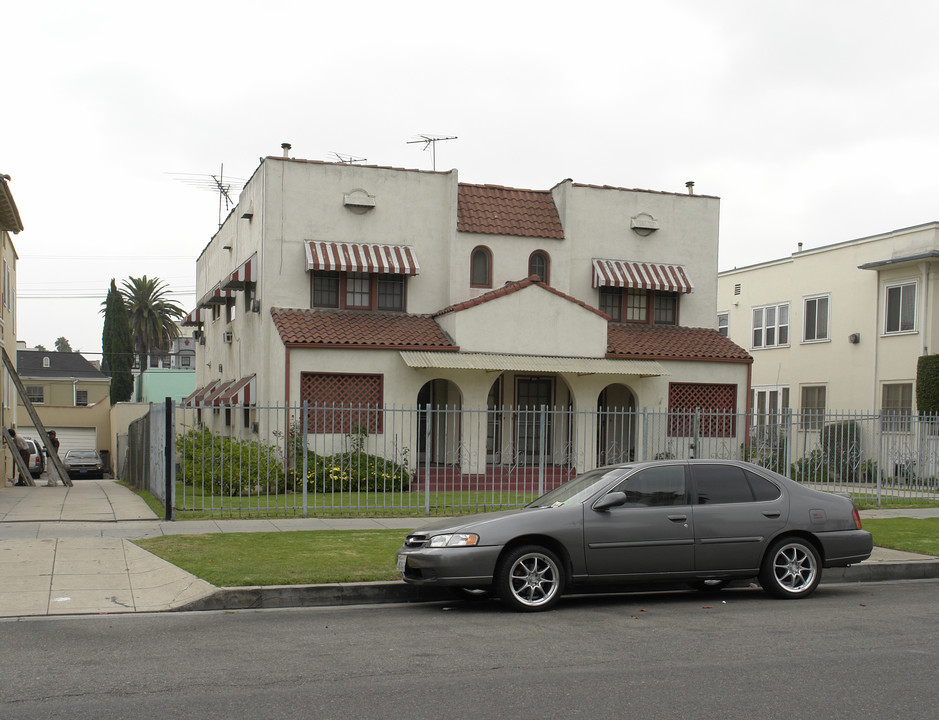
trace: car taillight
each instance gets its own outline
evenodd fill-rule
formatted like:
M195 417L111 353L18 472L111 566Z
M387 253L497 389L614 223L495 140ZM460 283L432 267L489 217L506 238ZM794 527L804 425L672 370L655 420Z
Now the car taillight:
M862 523L861 518L857 509L858 508L854 508L853 512L853 516L855 524L857 529L862 529Z

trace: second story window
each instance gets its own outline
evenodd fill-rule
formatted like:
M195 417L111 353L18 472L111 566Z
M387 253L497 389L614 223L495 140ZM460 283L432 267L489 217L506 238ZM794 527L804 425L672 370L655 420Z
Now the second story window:
M88 390L80 390L76 389L75 394L75 406L88 406Z
M885 293L885 334L914 331L915 325L916 282L887 286Z
M44 386L27 385L26 388L27 397L31 403L36 404L44 403Z
M753 308L752 341L752 348L785 346L789 344L789 303Z
M479 246L472 251L471 256L471 267L470 286L488 288L492 287L492 257L491 252L487 247Z
M602 287L599 290L599 309L608 315L616 322L640 323L662 325L678 325L679 293L630 288Z
M829 340L829 295L815 297L806 298L804 302L804 330L803 339L807 342Z
M729 336L729 312L720 312L717 317L717 330L724 338Z
M536 275L546 284L550 284L549 271L549 259L548 254L540 250L532 253L529 259L528 276Z
M405 275L330 271L312 272L312 294L311 305L315 308L332 308L395 311L405 311Z

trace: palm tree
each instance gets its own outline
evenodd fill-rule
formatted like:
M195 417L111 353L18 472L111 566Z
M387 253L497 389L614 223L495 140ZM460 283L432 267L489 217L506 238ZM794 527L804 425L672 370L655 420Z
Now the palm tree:
M131 277L123 281L121 291L127 311L135 348L139 358L141 373L147 368L147 359L152 351L167 351L171 341L180 336L176 321L186 316L185 310L174 301L168 298L168 286L157 278L149 278L145 275L140 278Z

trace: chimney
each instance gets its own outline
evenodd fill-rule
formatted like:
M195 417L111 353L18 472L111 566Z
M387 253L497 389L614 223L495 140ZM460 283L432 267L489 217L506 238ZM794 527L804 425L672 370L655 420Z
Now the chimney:
M803 243L799 241L798 246L798 252L802 252L803 247Z
M292 147L290 143L285 142L281 144L283 151L283 155L284 159L289 159L289 152Z
M694 181L687 181L685 184L686 187L689 195L693 195L694 193L694 185L695 185Z

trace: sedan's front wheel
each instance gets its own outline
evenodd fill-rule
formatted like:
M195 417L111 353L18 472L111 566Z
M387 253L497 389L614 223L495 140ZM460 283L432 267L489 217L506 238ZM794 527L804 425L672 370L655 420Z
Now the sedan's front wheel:
M764 558L759 575L760 585L769 593L780 598L799 598L807 596L815 590L821 579L821 562L818 552L810 542L797 538L783 538L772 545Z
M510 608L519 611L540 611L549 609L557 603L563 591L565 580L561 563L556 554L546 548L535 546L521 546L509 552L501 561L496 572L496 587L501 601Z

